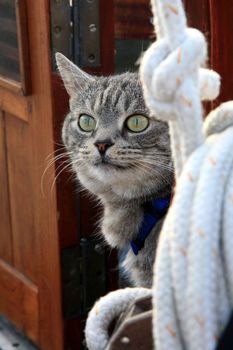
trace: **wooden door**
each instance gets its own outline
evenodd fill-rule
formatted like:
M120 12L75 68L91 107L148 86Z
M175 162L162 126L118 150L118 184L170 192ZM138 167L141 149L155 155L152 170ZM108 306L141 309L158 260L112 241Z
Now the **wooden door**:
M59 243L58 236L56 189L49 195L43 195L41 188L41 180L45 165L45 159L54 150L53 133L53 120L52 97L48 1L0 0L0 76L0 220L0 312L20 328L29 337L44 350L63 350L63 332L61 302ZM54 179L55 169L50 167L50 176Z

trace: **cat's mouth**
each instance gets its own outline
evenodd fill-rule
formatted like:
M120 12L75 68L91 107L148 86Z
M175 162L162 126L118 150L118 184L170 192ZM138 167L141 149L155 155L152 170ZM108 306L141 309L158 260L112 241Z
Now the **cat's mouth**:
M131 166L128 164L120 164L114 160L108 159L106 157L102 157L95 162L94 161L94 166L100 168L104 169L105 170L110 170L114 169L123 170L129 169Z

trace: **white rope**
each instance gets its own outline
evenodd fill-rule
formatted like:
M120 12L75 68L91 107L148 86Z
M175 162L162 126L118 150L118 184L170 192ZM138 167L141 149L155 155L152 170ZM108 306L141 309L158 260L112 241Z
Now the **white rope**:
M202 141L201 129L202 119L202 110L199 98L200 92L205 99L213 99L218 95L219 87L219 79L217 74L208 70L200 69L200 65L204 63L206 58L206 45L204 37L199 31L192 29L186 27L186 21L182 5L180 1L157 0L152 2L152 6L157 25L156 29L161 27L159 40L154 43L145 54L141 67L141 74L144 85L144 95L148 106L155 117L169 122L172 146L176 171L179 176L184 162L187 157ZM191 138L187 139L185 131L192 128L193 132ZM173 123L174 119L177 123Z
M233 288L233 240L231 232L233 221L233 182L232 178L233 158L233 103L229 102L212 112L204 126L206 141L202 135L202 115L201 100L215 98L218 94L220 84L218 75L212 71L201 69L200 65L206 60L206 46L204 38L199 31L187 28L181 1L156 0L152 2L157 25L156 29L161 26L159 39L146 53L141 66L141 75L144 86L144 95L153 117L169 122L172 149L177 179L176 193L162 230L156 257L153 297L154 301L154 333L156 349L193 350L201 349L214 350L221 332L227 322L232 308Z
M127 288L111 292L106 296L97 301L92 309L89 314L88 317L85 330L85 336L87 345L89 350L102 350L106 349L109 339L108 329L112 321L119 316L122 312L126 310L128 306L134 302L138 298L151 295L151 290L144 288Z

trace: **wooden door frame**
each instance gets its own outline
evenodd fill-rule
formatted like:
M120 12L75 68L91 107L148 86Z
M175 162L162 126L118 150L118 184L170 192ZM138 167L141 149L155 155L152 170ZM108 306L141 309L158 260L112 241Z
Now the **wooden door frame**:
M43 196L40 186L42 175L46 157L54 151L55 146L53 140L53 117L51 67L49 2L48 0L32 1L27 0L27 10L29 41L30 62L32 91L29 117L28 121L35 137L31 140L32 144L33 161L34 175L33 173L34 189L33 196L35 203L35 217L36 237L40 237L39 244L39 256L38 267L40 272L38 282L39 298L39 345L44 350L63 350L63 331L61 285L60 272L60 259L59 234L57 220L57 210L56 189L48 196ZM55 168L51 165L50 172L53 179L55 178ZM40 135L36 136L39 129ZM45 135L42 140L41 135Z

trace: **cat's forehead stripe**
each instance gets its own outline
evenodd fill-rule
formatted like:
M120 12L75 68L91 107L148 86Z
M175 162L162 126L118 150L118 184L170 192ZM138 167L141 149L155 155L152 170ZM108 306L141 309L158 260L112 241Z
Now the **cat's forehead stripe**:
M118 88L115 92L115 94L113 94L112 99L112 103L113 107L117 107L116 106L119 102L119 100L122 95L122 90Z
M110 84L104 91L102 97L101 105L107 105L112 102L111 101L113 91L112 90L111 92L112 88Z
M94 111L98 110L98 108L101 104L101 102L103 98L104 91L102 89L101 91L97 90L97 93L94 99L93 100L92 110Z
M130 99L129 98L118 82L118 86L114 85L110 81L108 86L105 86L101 89L97 89L96 92L92 108L94 112L98 112L103 109L107 108L107 109L111 108L111 110L117 109L121 111L123 111L126 106L128 107L130 102L129 100L126 104L125 101Z

